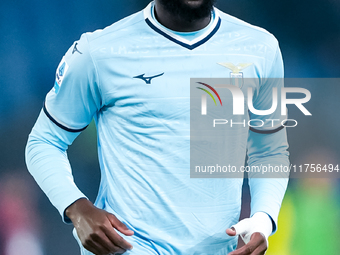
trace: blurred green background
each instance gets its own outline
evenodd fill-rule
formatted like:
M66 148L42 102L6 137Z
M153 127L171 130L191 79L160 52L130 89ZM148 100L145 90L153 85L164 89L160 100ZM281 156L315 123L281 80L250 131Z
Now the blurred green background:
M40 111L46 94L54 84L55 69L65 52L82 33L105 27L120 19L145 7L149 1L141 0L95 0L75 1L1 0L0 8L0 142L0 255L28 254L33 255L79 254L78 247L71 234L72 227L62 223L57 210L52 207L47 198L39 189L27 171L24 160L24 149L28 135ZM253 24L264 28L274 34L279 40L285 64L286 77L335 78L340 77L340 0L288 0L282 1L218 0L217 7L228 13ZM340 179L295 179L290 182L279 219L279 229L276 235L270 238L270 248L267 254L291 254L302 255L321 254L334 255L339 254L340 200ZM340 163L339 102L340 87L330 87L326 85L312 88L312 99L308 108L312 113L317 112L318 117L302 118L299 127L288 130L292 164L311 163ZM95 128L93 124L82 133L69 150L69 156L74 172L76 182L81 190L94 202L96 196L100 178L96 150L96 141ZM242 217L249 215L249 192L245 184Z

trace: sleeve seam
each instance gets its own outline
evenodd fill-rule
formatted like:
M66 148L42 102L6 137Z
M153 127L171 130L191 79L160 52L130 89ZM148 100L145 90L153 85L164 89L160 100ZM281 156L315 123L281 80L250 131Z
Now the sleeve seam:
M97 79L97 85L96 85L98 90L100 94L101 95L102 95L102 92L100 88L100 82L102 81L100 81L98 69L96 65L93 57L90 50L90 44L86 33L85 36L88 46L88 52L92 63L95 71L96 81ZM95 94L91 86L90 85L92 96L95 95ZM100 107L101 107L103 102L102 101L102 96L101 96L100 105L101 103Z
M274 67L274 63L277 57L278 57L279 49L278 51L279 47L277 40L276 42L276 49L274 57L271 63L270 69L268 73L268 77L265 77L268 79L270 76L270 74L272 71ZM270 77L272 78L273 78L275 77Z

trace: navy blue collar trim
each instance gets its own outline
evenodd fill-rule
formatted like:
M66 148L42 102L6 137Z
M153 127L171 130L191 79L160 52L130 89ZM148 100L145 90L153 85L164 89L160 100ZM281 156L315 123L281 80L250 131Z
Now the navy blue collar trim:
M165 33L152 24L148 18L145 19L146 23L154 30L158 33L162 35L168 39L190 50L192 50L203 44L209 40L218 30L220 27L221 23L221 19L222 18L218 17L218 21L215 27L211 32L210 34L200 41L192 45L187 44L176 39Z

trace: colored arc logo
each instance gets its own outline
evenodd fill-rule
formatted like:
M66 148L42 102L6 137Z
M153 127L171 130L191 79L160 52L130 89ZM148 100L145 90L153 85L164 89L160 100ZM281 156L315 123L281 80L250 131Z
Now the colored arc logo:
M196 82L198 83L205 86L210 89L210 90L214 92L214 93L218 98L221 105L222 107L222 102L220 97L216 90L211 86L207 84L200 82ZM213 100L215 104L216 105L217 105L216 101L212 93L210 92L206 89L200 87L196 87L199 89L204 91L208 94L210 95Z

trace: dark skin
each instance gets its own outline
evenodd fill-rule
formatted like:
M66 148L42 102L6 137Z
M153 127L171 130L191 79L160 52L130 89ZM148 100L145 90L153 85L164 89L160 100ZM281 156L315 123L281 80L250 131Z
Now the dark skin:
M209 24L210 20L210 15L197 19L190 21L186 19L176 15L176 16L172 13L168 11L166 7L162 5L162 1L155 0L155 15L158 21L164 26L174 31L183 32L188 32L197 31L204 28ZM191 8L196 8L202 4L205 0L180 0L188 6L193 7Z
M128 228L112 214L96 207L88 199L79 199L67 208L65 212L72 222L77 232L79 238L84 248L97 255L117 254L121 254L128 250L133 249L132 245L119 235L117 231L126 236L131 236L135 233ZM182 32L190 32L202 29L208 25L211 19L209 10L205 16L204 12L190 18L186 15L180 14L174 14L166 5L165 0L155 0L155 16L160 23L171 30ZM250 242L244 246L230 253L230 255L263 255L267 249L267 245L265 237L260 233L254 233L251 237ZM172 0L178 2L185 7L186 12L197 9L209 0ZM235 230L231 228L225 231L230 236L236 236Z
M79 199L67 208L65 212L66 214L71 220L77 232L79 238L83 246L88 250L97 255L116 254L121 254L128 250L133 249L132 245L122 238L117 232L118 231L126 236L130 236L134 234L134 232L130 230L112 214L96 207L87 199Z
M228 254L231 255L264 255L268 247L267 244L265 237L262 233L256 232L254 233L253 233L250 240L247 244L240 248ZM230 228L226 230L226 233L230 236L235 236L236 234L236 230L235 232L234 228Z

